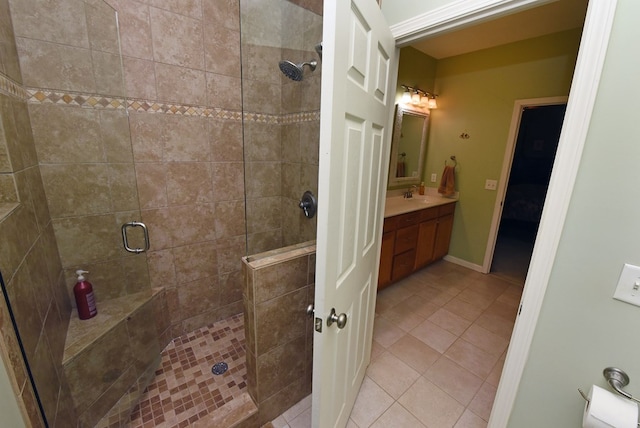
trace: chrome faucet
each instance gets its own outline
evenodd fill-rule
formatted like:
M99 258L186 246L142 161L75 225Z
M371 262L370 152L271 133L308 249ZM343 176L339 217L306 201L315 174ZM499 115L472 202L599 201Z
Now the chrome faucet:
M404 194L404 198L412 198L413 196L413 191L418 189L416 185L412 185Z

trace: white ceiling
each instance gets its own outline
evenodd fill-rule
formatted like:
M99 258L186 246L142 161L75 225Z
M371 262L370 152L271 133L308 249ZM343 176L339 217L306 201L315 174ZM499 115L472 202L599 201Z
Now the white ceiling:
M456 31L426 39L415 43L411 46L436 59L440 59L523 40L583 26L588 0L560 0L544 5Z

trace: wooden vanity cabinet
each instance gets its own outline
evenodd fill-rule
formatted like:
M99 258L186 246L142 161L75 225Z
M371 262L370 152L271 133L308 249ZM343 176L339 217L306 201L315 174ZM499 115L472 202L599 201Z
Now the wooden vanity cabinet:
M382 288L445 256L448 252L453 224L453 215L456 203L452 203L386 218L384 222L378 288Z

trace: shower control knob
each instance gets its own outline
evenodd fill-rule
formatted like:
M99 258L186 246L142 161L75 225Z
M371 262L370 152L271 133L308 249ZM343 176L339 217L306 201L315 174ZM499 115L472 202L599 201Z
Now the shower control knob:
M306 191L299 202L299 206L303 211L305 217L310 218L314 217L317 209L317 203L316 199L311 191Z

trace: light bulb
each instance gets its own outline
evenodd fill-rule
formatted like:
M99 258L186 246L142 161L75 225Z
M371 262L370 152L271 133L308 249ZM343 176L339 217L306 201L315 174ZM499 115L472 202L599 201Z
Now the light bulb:
M407 104L411 102L411 95L408 89L403 94L401 100L402 103Z
M411 97L411 103L414 105L418 105L420 102L420 96L418 92L417 91L413 93Z
M429 99L428 104L429 109L435 109L437 108L437 104L436 99L435 97Z

